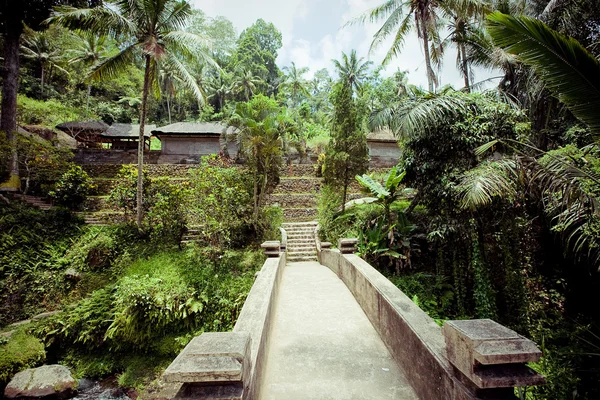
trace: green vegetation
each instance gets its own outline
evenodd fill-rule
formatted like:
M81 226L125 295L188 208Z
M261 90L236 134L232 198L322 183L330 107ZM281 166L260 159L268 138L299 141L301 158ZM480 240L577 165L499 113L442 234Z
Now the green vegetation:
M594 0L560 1L395 0L384 2L353 22L378 24L371 51L393 39L381 67L351 49L327 68L312 72L305 64L276 65L285 39L274 23L260 19L237 35L229 19L209 16L183 0L37 1L0 3L3 82L0 127L0 178L27 193L51 198L57 207L44 213L5 195L0 196L0 323L2 327L45 311L63 310L49 318L18 329L9 339L0 339L0 386L18 370L47 359L71 365L78 376L101 377L116 373L121 386L144 387L193 336L207 330L231 330L263 258L255 249L258 242L276 237L283 211L267 205L284 163L317 157L316 174L325 178L318 201L322 239L359 237L359 254L384 273L440 324L451 318L492 318L539 343L545 355L534 367L548 377L548 385L518 392L522 399L598 399L600 315L592 296L600 287L600 215L600 153L598 148L600 89L600 3ZM178 181L150 175L141 164L122 168L109 195L88 200L105 202L124 217L121 225L87 227L71 212L85 205L94 188L85 172L70 162L74 154L57 143L17 132L17 123L50 129L67 120L99 119L106 121L163 124L180 121L220 121L237 131L221 138L239 142L238 161L223 155L207 158ZM379 174L368 174L367 132L391 130L403 151L398 166ZM399 56L412 31L424 53L427 90L408 84L408 71L384 69ZM454 51L464 88L440 87L438 78L446 52ZM476 66L501 71L497 89L483 91L475 78ZM367 198L356 200L350 188L360 187ZM193 237L195 244L182 244L183 236ZM152 139L151 150L161 149L159 141Z
M25 369L34 367L45 361L46 355L43 343L35 337L26 333L21 329L12 334L9 339L0 337L0 383L6 382L16 373Z

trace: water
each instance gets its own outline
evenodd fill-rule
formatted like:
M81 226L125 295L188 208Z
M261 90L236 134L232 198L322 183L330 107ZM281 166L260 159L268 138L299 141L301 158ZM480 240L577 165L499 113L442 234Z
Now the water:
M81 379L79 382L79 390L77 396L73 397L72 400L131 400L122 389L118 387L114 381L108 380L100 382L86 379Z

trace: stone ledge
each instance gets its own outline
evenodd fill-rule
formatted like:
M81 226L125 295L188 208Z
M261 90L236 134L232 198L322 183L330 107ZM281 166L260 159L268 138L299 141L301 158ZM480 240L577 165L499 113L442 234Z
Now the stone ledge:
M184 349L163 374L164 380L170 383L209 383L242 382L245 374L250 368L249 363L250 353L250 337L246 334L227 332L214 332L212 333L204 333L200 336L195 337Z

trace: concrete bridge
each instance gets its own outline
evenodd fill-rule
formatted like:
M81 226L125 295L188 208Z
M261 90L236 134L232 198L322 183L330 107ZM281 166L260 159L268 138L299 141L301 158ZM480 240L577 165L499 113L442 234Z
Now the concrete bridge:
M163 374L168 387L161 397L177 399L408 399L441 400L514 399L514 387L542 384L544 379L524 364L540 359L541 353L533 342L490 320L448 321L441 328L395 286L365 261L354 254L356 239L342 239L335 250L329 243L320 243L316 234L316 223L283 224L281 241L263 243L267 259L254 284L232 332L206 333L194 338ZM287 262L287 254L294 254L295 262Z

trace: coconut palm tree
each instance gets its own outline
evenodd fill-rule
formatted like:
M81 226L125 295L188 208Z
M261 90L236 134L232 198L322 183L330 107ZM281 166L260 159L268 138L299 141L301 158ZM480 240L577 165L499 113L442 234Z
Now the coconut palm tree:
M433 92L438 83L437 78L432 65L434 61L431 52L431 45L438 46L440 41L439 34L440 19L439 0L387 0L382 4L368 11L354 21L364 23L384 22L382 26L375 34L371 46L371 52L378 48L388 37L393 36L393 42L382 63L386 65L400 55L406 37L410 32L415 31L422 44L426 66L429 92Z
M557 152L546 152L518 142L503 141L504 145L513 148L515 155L498 160L484 162L464 176L458 190L465 208L477 208L489 205L495 197L523 200L527 198L539 199L558 230L562 231L566 246L578 257L585 256L596 265L600 265L600 243L594 229L600 220L600 200L597 196L600 178L594 168L584 161L586 156L600 157L597 143L582 149L563 149ZM600 117L597 111L600 106L600 62L578 42L551 29L539 20L526 17L514 17L497 12L488 17L488 28L490 35L503 50L516 56L519 61L531 67L554 95L578 118L587 124L597 138L600 134ZM479 148L476 153L481 156L501 141L493 141Z
M358 58L355 50L351 50L350 57L342 51L342 58L341 62L338 60L332 60L341 80L345 81L349 84L351 88L357 91L361 89L363 82L367 76L369 67L374 63L371 61L364 61L364 57Z
M70 64L82 64L91 72L96 65L108 57L108 51L106 45L107 36L100 36L87 32L78 34L78 46L67 53ZM92 81L89 77L86 77L87 82L86 113L89 111L89 100L91 95Z
M505 51L516 56L519 61L533 68L537 75L551 92L578 118L587 124L595 135L600 135L600 115L598 111L600 107L600 61L576 40L551 29L541 21L524 16L515 17L497 12L488 17L488 30L495 43Z
M310 96L309 90L307 88L307 81L303 77L304 74L308 73L309 69L308 67L297 68L295 62L292 62L290 67L283 67L283 69L286 73L285 79L282 86L287 87L291 91L291 95L294 106L298 104L300 95Z
M217 107L215 112L222 112L225 106L225 101L231 96L233 92L233 88L230 82L232 78L227 74L225 72L221 72L218 76L210 81L208 87L209 93L209 98L213 99L216 103Z
M48 35L48 32L44 31L37 32L30 29L26 29L23 43L21 49L23 57L32 61L40 68L40 79L41 83L40 94L43 98L46 74L51 75L52 69L55 69L67 74L69 73L59 65L64 61L61 50L53 46Z
M253 73L250 69L238 68L236 76L233 85L234 92L237 94L243 94L245 100L249 101L254 94L258 86L265 82L259 77L253 74Z
M450 44L455 44L457 51L457 67L463 77L465 84L465 91L470 93L473 82L473 73L470 60L467 55L467 47L469 43L469 38L472 32L478 29L485 15L491 11L490 5L486 2L479 0L448 0L440 4L441 8L449 21L447 26L449 33L445 39L441 43L440 48L443 53Z
M124 45L120 52L98 64L94 69L91 76L98 79L111 78L119 74L136 61L136 57L141 56L144 63L144 77L140 123L138 154L137 221L138 229L142 227L143 214L142 191L144 140L144 131L146 122L148 95L153 84L157 84L157 78L160 62L167 62L172 66L186 87L190 88L200 103L204 103L204 96L194 78L186 68L182 60L194 61L202 63L208 63L218 67L206 51L207 43L201 37L185 31L186 23L192 14L192 8L186 0L115 0L111 5L88 9L78 9L71 7L57 7L53 15L46 22L55 23L71 29L85 31L101 35L112 35L121 39Z

